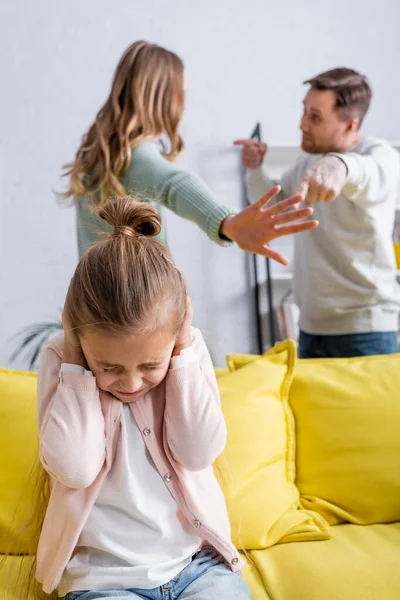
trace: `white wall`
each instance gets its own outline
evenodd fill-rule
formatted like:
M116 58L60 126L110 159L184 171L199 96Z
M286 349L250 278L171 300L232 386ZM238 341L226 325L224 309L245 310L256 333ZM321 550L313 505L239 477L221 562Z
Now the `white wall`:
M322 70L344 64L368 73L376 95L365 130L389 139L400 139L400 79L398 75L400 4L397 0L382 0L369 8L365 0L281 0L277 2L258 0L169 0L113 0L71 0L62 2L14 0L0 4L0 71L1 75L0 152L1 243L0 298L0 365L7 365L15 333L28 324L57 317L76 261L74 211L57 206L52 189L60 189L60 166L73 157L80 138L107 95L113 70L123 50L134 40L145 39L164 45L181 55L187 67L188 105L184 126L187 148L180 165L203 175L220 201L241 207L239 156L230 144L235 137L247 135L258 118L263 122L266 141L272 144L296 143L303 90L301 81ZM195 322L205 330L216 363L221 364L226 351L254 351L254 323L246 257L237 249L224 250L211 243L202 232L171 214L169 221L169 237L173 252L188 281L195 308Z

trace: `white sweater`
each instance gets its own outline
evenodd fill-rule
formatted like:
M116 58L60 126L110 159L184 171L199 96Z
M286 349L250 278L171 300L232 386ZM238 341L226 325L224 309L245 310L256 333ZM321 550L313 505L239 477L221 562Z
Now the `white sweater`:
M400 308L400 289L396 279L396 269L392 237L395 215L396 200L400 187L400 158L398 152L386 142L372 138L365 138L350 152L338 155L346 163L348 170L347 181L340 195L331 203L314 204L314 217L321 223L317 229L295 236L293 275L293 287L296 302L300 309L300 330L315 335L327 335L393 331L398 330L398 316ZM321 156L302 153L295 164L284 173L281 182L282 189L281 196L285 198L294 194L303 175ZM252 201L256 201L276 183L267 177L267 160L259 169L247 170L246 177L249 196Z

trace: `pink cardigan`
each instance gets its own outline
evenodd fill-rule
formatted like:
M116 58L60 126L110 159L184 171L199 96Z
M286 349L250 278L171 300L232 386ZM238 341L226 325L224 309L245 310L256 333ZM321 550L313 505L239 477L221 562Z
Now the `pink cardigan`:
M41 356L38 381L38 412L40 443L40 458L51 479L51 494L38 547L36 576L46 593L50 593L58 586L64 570L69 561L104 480L112 465L119 433L121 402L97 387L95 378L68 372L60 373L63 348L63 334L46 343ZM130 405L137 425L157 469L185 517L207 542L216 548L236 572L244 565L230 539L230 527L224 498L213 472L212 464L223 450L226 442L226 428L220 405L218 389L210 356L200 332L192 327L192 341L197 360L178 368L170 369L162 383L142 398Z

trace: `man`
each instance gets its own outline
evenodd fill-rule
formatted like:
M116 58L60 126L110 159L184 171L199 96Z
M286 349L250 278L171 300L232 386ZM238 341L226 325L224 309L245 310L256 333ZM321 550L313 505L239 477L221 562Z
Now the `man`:
M300 309L300 330L299 351L300 357L341 357L398 352L397 332L400 303L392 238L395 215L395 206L400 180L400 164L398 152L385 141L361 136L360 127L371 101L371 90L365 77L349 68L337 68L321 74L305 82L311 86L304 100L304 110L300 127L302 134L302 154L294 165L284 173L281 183L283 196L289 196L300 192L308 205L314 205L314 218L320 222L319 228L296 237L293 279L295 299ZM242 155L249 195L253 202L275 184L268 178L267 165L263 162L267 152L267 145L253 140L237 140L235 144L243 146Z

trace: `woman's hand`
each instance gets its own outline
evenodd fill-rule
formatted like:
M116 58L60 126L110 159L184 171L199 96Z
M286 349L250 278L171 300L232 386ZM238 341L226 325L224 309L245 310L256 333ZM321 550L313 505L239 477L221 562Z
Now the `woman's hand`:
M312 230L318 226L318 221L312 220L296 223L294 222L312 215L313 211L312 207L296 208L304 200L300 194L278 202L270 207L265 206L280 192L280 186L275 186L257 202L246 208L236 215L231 215L224 220L221 227L221 234L237 243L240 248L248 252L269 257L286 266L289 262L287 258L276 250L271 249L268 245L272 240L283 236Z
M64 333L64 347L62 361L63 363L76 364L88 370L88 366L80 344L78 336L71 326L68 310L67 302L66 301L62 315L62 322Z
M181 351L191 346L192 342L190 330L193 318L193 310L191 301L188 295L186 297L186 312L184 320L181 328L176 337L175 341L175 345L173 351L172 356L179 356Z

